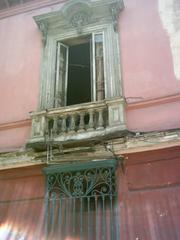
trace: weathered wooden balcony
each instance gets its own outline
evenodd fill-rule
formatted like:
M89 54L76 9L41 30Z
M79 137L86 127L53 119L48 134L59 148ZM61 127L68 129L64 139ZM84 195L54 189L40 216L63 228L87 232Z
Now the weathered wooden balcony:
M32 123L32 129L31 138L28 143L29 144L34 147L38 147L43 145L50 141L58 144L80 143L89 142L95 140L112 136L122 133L126 129L124 115L124 100L121 98L117 98L112 100L102 100L104 101L86 103L79 105L75 105L58 108L49 109L45 111L31 113Z

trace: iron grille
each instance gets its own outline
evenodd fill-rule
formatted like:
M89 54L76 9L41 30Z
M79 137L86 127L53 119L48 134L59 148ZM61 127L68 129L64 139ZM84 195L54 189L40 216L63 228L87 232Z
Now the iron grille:
M45 168L47 193L46 194L46 233L47 239L74 240L114 240L119 239L119 230L117 204L116 205L117 195L115 179L116 160L105 160L103 161L95 161L83 163L79 163L68 165L56 165Z

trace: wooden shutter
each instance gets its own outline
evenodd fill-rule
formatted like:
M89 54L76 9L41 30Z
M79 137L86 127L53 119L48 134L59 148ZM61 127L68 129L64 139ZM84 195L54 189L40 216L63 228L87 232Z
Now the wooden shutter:
M65 45L60 42L58 42L57 47L57 51L56 68L56 72L55 91L55 97L54 95L55 100L54 103L55 107L65 106L66 105L67 89L68 70L68 60L69 50L68 46Z
M105 97L104 78L104 40L103 33L93 33L92 39L93 51L93 85L92 83L93 89L93 96L94 100L99 101L104 99Z

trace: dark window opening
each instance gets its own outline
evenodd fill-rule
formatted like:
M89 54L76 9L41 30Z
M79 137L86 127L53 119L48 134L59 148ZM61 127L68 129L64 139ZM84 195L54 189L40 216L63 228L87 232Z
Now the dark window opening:
M88 42L86 43L85 43L69 47L69 59L67 89L67 105L79 104L81 103L90 102L91 100L91 85L90 58L90 43Z
M94 101L102 101L105 97L104 70L104 61L103 38L103 33L98 33L77 38L68 39L62 42L57 42L56 74L55 76L54 95L54 107L66 106Z

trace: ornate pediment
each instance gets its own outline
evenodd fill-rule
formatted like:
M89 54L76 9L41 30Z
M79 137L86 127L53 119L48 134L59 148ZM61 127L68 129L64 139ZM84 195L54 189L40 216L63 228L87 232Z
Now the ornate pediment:
M36 16L34 18L41 31L42 31L44 43L45 42L47 34L52 34L57 31L61 33L66 32L69 30L75 29L78 34L82 33L84 28L91 25L111 23L114 25L114 30L117 31L117 26L118 18L120 10L122 10L124 6L123 4L123 0L86 0L88 1L80 0L71 0L66 2L59 11L47 13L42 15Z

